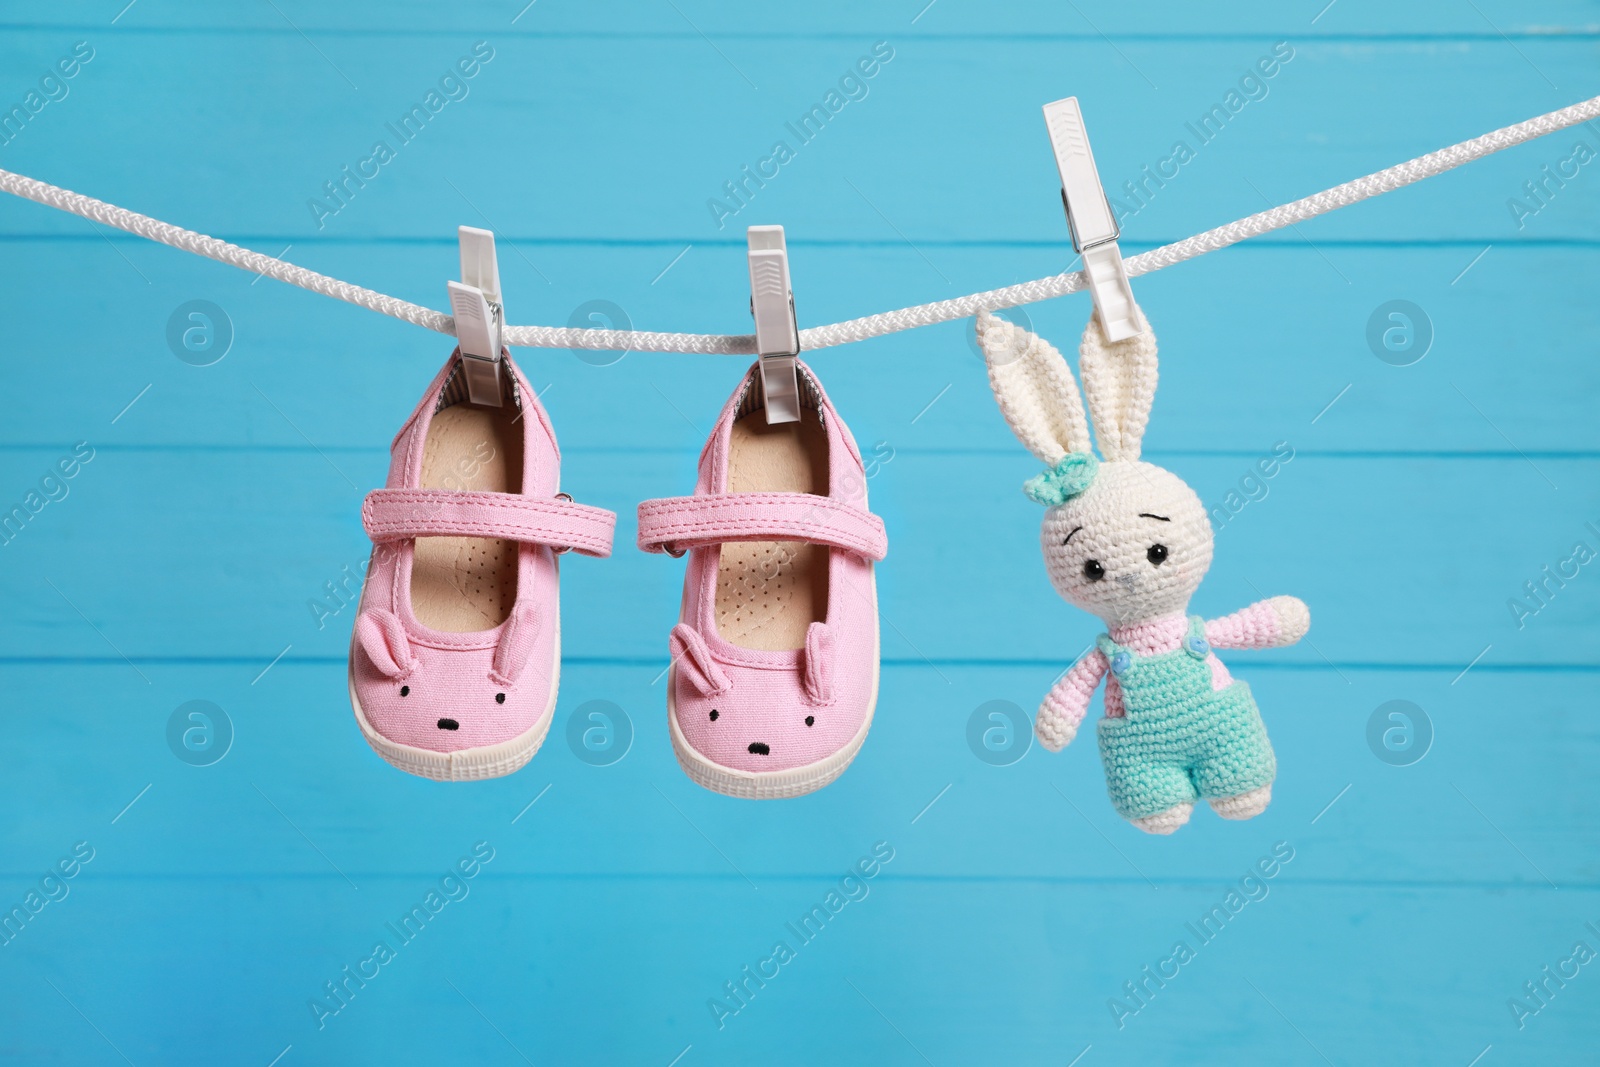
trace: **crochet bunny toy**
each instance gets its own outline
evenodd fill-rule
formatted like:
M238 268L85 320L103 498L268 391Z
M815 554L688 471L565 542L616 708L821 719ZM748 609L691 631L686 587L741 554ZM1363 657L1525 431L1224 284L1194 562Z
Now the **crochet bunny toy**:
M1050 469L1023 486L1030 499L1047 506L1040 537L1049 578L1062 598L1104 620L1109 631L1051 689L1037 712L1036 733L1045 747L1057 752L1073 739L1095 689L1109 670L1098 742L1110 797L1119 814L1145 832L1169 834L1188 821L1196 799L1205 798L1224 819L1250 819L1268 807L1277 764L1262 721L1247 684L1233 679L1212 648L1263 648L1294 644L1309 630L1307 605L1291 595L1274 597L1210 622L1184 613L1212 560L1213 535L1204 507L1194 491L1177 476L1138 457L1157 381L1156 340L1147 322L1138 336L1114 343L1106 339L1097 315L1091 317L1080 347L1080 373L1103 460L1092 454L1084 405L1067 364L1056 348L1029 332L987 313L978 316L977 331L999 407L1018 439Z

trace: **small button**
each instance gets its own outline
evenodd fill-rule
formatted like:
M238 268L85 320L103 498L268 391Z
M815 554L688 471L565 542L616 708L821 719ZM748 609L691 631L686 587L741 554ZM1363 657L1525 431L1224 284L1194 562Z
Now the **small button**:
M1132 658L1128 652L1124 651L1119 651L1110 659L1112 674L1120 676L1131 666Z

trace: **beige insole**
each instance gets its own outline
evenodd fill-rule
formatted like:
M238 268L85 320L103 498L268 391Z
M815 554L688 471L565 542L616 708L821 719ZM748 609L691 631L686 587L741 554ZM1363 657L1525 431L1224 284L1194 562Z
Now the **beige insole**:
M491 629L507 619L517 595L517 543L507 540L452 536L416 538L410 590L413 613L420 623L437 631L462 633ZM437 412L430 423L424 447L421 476L422 488L520 493L523 485L521 431L517 410L510 404L496 409L461 403Z
M789 650L803 647L810 622L826 620L829 552L828 547L790 541L723 543L720 548L716 597L717 630L724 640L737 646L759 650ZM768 426L760 409L736 421L732 427L728 473L728 492L792 492L828 495L828 439L815 411L806 408L801 422Z

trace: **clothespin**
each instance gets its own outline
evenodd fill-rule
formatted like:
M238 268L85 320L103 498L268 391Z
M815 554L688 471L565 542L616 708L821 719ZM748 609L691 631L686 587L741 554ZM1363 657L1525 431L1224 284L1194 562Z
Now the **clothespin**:
M1076 96L1044 105L1043 112L1062 183L1062 194L1074 246L1082 256L1092 296L1108 340L1125 340L1142 332L1126 269L1117 241L1121 233L1100 181Z
M752 226L747 230L748 258L752 297L751 302L760 367L764 411L768 425L801 421L796 359L800 346L783 226Z
M494 236L491 231L462 225L458 231L462 282L448 282L449 295L470 403L495 407L503 406L501 367L504 317Z

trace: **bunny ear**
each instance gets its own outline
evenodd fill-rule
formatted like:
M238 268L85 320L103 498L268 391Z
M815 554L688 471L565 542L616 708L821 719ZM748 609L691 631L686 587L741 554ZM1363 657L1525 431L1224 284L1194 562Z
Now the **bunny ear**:
M1015 434L1034 456L1052 467L1070 452L1089 452L1090 438L1082 398L1067 363L1056 348L1036 335L985 311L977 317L977 336L988 366L990 382L1002 414Z
M1139 317L1143 328L1141 333L1118 342L1107 341L1097 312L1092 315L1081 342L1079 366L1101 453L1107 461L1138 460L1157 383L1157 343L1153 331L1140 312Z
M409 676L414 664L408 639L399 618L390 611L379 609L367 609L358 616L355 629L357 641L371 663L379 672L392 679L401 680Z
M500 684L515 685L529 660L539 634L540 620L533 608L523 605L515 609L505 624L494 653L490 678Z

